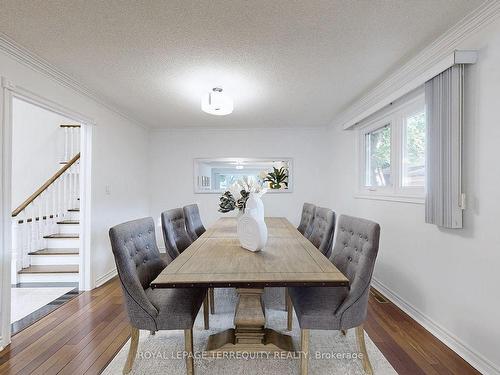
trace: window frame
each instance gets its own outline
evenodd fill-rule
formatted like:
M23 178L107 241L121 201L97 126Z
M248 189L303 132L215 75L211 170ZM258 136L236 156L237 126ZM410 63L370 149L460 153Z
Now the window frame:
M358 161L357 186L357 192L354 198L359 198L405 202L423 204L425 201L425 186L419 187L407 186L403 186L403 171L404 165L403 161L406 138L405 125L407 118L422 112L425 108L425 98L423 93L413 98L384 111L377 116L374 116L364 124L358 127L357 154ZM367 165L366 144L367 135L387 125L391 127L391 184L385 187L369 186L365 186Z

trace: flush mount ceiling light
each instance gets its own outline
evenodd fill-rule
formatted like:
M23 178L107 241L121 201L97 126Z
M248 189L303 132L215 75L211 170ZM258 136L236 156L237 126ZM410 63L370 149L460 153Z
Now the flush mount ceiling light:
M209 114L216 115L227 115L233 112L233 99L223 93L223 89L219 87L214 87L212 91L205 94L202 98L201 105L201 109L205 112Z

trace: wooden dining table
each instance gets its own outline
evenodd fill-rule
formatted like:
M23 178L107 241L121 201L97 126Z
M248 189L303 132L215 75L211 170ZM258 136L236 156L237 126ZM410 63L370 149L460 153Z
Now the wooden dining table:
M235 327L210 336L205 350L212 352L242 351L251 352L295 351L291 337L266 327L265 309L262 296L265 287L313 286L328 287L342 287L350 285L348 279L307 239L285 218L269 217L265 219L268 229L268 240L264 250L257 252L252 252L242 248L237 237L237 218L221 218L165 268L151 284L151 288L180 288L191 287L236 288L239 299L235 310L234 323Z

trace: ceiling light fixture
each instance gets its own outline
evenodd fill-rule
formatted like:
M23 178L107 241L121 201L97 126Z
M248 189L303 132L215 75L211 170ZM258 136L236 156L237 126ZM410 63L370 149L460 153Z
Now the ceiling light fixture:
M227 115L233 112L233 99L223 93L223 89L219 87L214 87L212 91L205 94L202 98L201 105L201 109L205 112L209 114L216 115Z

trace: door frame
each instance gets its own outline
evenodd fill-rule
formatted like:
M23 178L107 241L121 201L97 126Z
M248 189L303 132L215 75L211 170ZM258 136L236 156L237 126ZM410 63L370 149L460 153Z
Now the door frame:
M13 99L16 98L71 119L81 124L80 149L80 243L79 270L79 290L88 290L92 289L91 248L91 196L92 150L93 129L96 124L91 118L20 86L16 85L5 77L1 77L0 104L0 118L2 123L0 129L0 246L0 348L7 346L10 342L11 272L11 233L12 229L11 210L12 152L12 113Z

